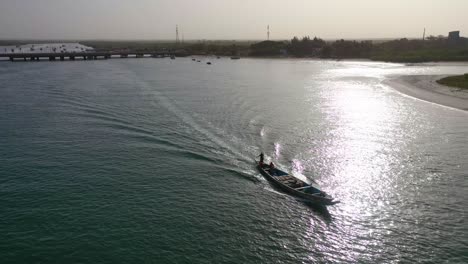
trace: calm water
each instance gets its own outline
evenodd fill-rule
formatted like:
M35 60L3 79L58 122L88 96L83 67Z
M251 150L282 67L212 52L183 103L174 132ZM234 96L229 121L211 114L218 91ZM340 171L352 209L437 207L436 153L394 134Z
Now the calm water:
M466 215L468 206L468 113L415 99L401 94L381 82L395 74L435 74L468 72L468 65L460 64L408 66L370 62L352 62L243 59L235 62L227 59L213 60L213 66L194 62L188 58L175 60L153 59L133 59L81 62L0 63L0 263L398 263L468 263L468 228ZM281 167L300 177L316 181L327 191L342 202L326 210L318 210L277 191L254 169L253 159L262 150Z

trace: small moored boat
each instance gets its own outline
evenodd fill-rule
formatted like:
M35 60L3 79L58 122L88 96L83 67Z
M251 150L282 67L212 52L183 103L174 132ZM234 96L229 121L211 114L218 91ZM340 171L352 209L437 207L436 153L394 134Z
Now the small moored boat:
M303 181L292 176L287 173L276 168L270 168L270 166L265 164L261 164L256 160L257 168L264 177L285 192L312 203L316 205L326 206L327 205L333 205L340 202L339 201L335 201L333 197L317 188Z

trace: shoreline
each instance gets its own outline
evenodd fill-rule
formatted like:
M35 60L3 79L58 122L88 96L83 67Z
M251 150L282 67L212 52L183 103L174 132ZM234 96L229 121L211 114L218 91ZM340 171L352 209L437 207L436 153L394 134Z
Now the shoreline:
M391 79L384 81L384 83L397 91L412 97L425 101L461 110L468 111L468 90L462 90L458 88L445 86L437 83L436 81L440 79L452 75L411 75L407 76L403 75L402 76L392 77Z

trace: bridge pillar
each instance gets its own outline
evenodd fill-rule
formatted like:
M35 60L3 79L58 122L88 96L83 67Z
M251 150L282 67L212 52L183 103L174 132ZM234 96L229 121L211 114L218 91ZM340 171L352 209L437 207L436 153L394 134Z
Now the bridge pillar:
M26 59L28 58L24 57L24 61L28 60Z
M75 60L75 56L70 56L70 58L69 56L70 60Z
M64 61L65 57L64 56L60 56L60 60L63 61Z
M14 60L14 58L13 57L9 57L9 60L13 62Z

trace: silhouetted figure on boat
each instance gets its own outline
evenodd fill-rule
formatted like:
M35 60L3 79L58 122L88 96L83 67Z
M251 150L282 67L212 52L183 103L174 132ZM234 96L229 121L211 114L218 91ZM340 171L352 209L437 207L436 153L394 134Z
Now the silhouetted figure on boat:
M264 162L264 154L262 151L260 155L259 154L260 159L259 164L261 166L263 166Z
M269 167L270 167L270 171L273 171L275 168L275 166L273 162L270 162Z

